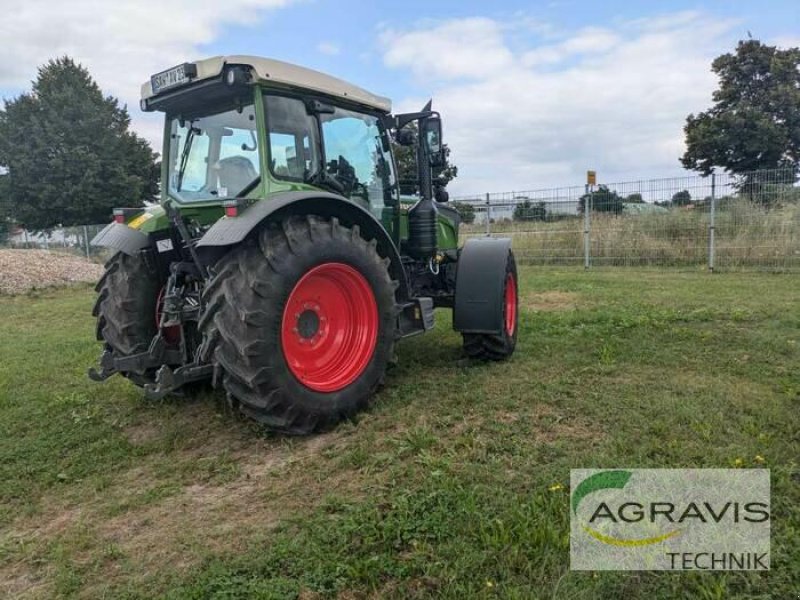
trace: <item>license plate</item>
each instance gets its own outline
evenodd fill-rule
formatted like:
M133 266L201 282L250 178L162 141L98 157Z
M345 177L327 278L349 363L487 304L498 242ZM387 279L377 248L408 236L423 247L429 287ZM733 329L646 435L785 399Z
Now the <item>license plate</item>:
M153 93L156 94L163 90L189 83L189 78L186 72L185 65L180 65L151 76L151 85Z

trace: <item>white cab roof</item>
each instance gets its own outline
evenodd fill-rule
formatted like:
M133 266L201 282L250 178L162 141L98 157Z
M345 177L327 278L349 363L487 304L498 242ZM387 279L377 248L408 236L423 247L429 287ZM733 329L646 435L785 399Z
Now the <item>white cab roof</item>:
M311 69L272 59L242 55L218 56L194 62L197 68L197 76L193 82L218 76L226 65L232 64L249 66L257 80L276 83L310 90L345 99L385 112L391 112L391 100L385 97L373 94L361 88L334 77ZM154 97L149 79L141 86L142 99Z

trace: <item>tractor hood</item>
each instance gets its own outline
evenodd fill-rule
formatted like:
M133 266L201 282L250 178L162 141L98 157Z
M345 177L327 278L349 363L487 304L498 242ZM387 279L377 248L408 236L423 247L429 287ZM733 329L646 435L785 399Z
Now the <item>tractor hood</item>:
M187 87L195 83L220 77L228 64L248 67L254 80L264 83L272 83L322 93L330 96L342 98L387 113L391 111L391 102L388 98L377 95L342 80L320 72L281 61L253 56L235 55L231 56L219 56L184 64L154 75L142 85L141 94L144 105L151 99L163 94Z

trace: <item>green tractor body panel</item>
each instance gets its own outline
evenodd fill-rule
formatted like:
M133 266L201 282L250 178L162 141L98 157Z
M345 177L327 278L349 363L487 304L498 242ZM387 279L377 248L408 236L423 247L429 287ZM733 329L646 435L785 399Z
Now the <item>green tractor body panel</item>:
M454 209L450 209L440 205L437 217L437 226L436 231L438 248L442 250L456 250L458 247L458 234L460 219ZM408 210L420 200L417 196L410 196L402 195L400 199L400 239L408 239L409 234L408 223Z

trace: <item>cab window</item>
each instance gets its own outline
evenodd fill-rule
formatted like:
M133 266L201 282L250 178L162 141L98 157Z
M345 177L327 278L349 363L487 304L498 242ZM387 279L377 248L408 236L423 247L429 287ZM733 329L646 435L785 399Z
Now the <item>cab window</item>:
M269 157L270 168L275 178L296 181L305 181L317 170L316 143L316 124L313 117L308 114L304 103L297 99L279 96L267 96L265 100L267 115L268 133L270 150Z
M336 107L332 113L322 113L320 117L327 173L341 184L344 195L369 206L375 215L379 215L384 206L392 204L395 180L394 167L385 136L377 117Z

